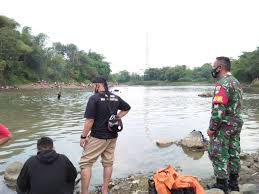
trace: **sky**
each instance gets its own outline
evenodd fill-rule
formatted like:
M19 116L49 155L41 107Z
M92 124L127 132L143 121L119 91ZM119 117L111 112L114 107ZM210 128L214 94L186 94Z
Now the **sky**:
M180 65L186 65L191 68L201 65L208 62L212 63L217 56L227 56L232 58L236 58L246 51L254 51L259 45L259 13L258 9L259 5L259 1L255 0L72 0L0 0L0 15L4 15L15 20L22 26L28 26L32 28L33 34L43 33L48 35L50 42L60 42L64 44L74 43L79 49L87 51L91 50L103 55L110 64L113 73L123 70L127 70L130 72L140 72L147 68Z

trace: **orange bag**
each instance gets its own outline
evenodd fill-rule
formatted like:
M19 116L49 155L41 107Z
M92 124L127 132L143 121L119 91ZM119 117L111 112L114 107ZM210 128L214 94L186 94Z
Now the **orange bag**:
M159 170L154 174L153 179L155 183L156 190L158 194L171 194L170 190L180 188L193 188L196 194L204 194L204 190L202 186L199 183L196 177L192 176L186 176L180 175L175 171L171 165L170 165L165 168L163 168Z

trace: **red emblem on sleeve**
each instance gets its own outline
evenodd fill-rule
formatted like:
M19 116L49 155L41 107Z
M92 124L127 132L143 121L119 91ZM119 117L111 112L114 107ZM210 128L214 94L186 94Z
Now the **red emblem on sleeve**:
M219 84L216 84L216 89L215 94L213 100L213 104L222 104L227 105L228 101L228 98L226 94L225 90L223 86Z

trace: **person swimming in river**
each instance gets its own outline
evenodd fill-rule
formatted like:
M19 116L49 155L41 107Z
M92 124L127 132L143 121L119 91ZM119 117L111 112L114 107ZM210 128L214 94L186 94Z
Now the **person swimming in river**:
M61 97L61 91L59 91L58 94L57 98L58 98L59 101Z

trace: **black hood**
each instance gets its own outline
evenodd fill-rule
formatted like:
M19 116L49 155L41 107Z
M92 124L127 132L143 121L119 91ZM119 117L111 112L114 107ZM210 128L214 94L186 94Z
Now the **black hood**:
M37 159L41 162L46 164L50 164L54 162L59 156L59 154L57 154L55 150L42 150L44 151L39 151L37 154Z

